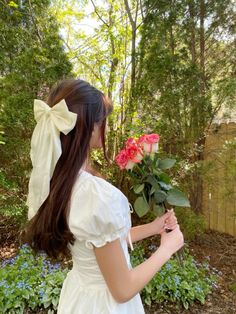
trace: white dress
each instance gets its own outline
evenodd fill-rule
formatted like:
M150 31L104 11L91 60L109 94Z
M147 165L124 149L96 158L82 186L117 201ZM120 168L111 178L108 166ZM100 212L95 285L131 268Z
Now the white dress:
M74 245L70 246L73 262L73 268L67 275L61 291L58 309L58 314L144 314L144 308L139 293L135 295L132 299L124 303L117 303L111 294L108 288L97 263L93 248L93 246L100 247L107 243L119 238L127 261L128 269L132 268L126 240L128 234L131 227L131 221L129 203L124 194L118 189L104 179L94 176L82 169L72 190L69 219L69 227L76 239Z

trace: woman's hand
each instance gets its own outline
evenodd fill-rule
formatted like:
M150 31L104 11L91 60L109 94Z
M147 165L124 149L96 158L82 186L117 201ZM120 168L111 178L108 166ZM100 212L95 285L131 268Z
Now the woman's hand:
M165 252L169 252L170 254L171 255L177 252L180 248L184 246L184 238L182 233L178 224L177 224L174 229L170 232L162 232L161 235L161 243L160 248L163 247Z
M162 216L158 217L153 221L151 223L153 231L154 229L154 234L161 234L165 229L169 229L174 230L177 226L178 222L173 209L168 209L168 211L164 214Z

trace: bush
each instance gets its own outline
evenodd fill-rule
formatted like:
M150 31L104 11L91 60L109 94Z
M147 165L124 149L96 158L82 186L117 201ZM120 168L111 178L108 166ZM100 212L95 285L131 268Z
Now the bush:
M144 303L150 306L154 303L169 302L174 302L178 305L183 305L185 309L188 309L191 304L197 300L204 304L206 296L210 293L212 288L216 285L217 275L210 272L209 267L207 262L202 263L197 263L189 253L189 249L185 248L181 265L178 260L174 257L171 258L145 287L141 292L141 296ZM139 243L135 248L131 255L131 262L134 267L144 261L144 249Z
M20 249L18 255L8 260L3 261L0 271L0 313L19 314L23 313L27 309L35 310L42 308L47 309L49 313L54 313L56 310L58 305L60 293L62 285L68 271L68 268L63 269L59 263L53 264L47 259L45 253L40 253L35 256L27 244L24 244Z
M0 271L0 313L18 314L22 314L29 309L35 313L41 309L47 309L48 314L55 313L57 309L62 284L69 270L68 268L64 268L58 263L54 264L49 261L44 253L40 253L35 256L28 245L25 244L19 249L19 253L13 258L3 261ZM150 306L152 303L173 302L183 306L187 309L191 303L197 300L204 304L206 296L216 284L216 275L210 273L209 267L206 262L202 264L196 262L185 248L184 257L181 264L173 257L167 262L155 276L145 287L141 292L141 296L144 303ZM145 260L143 245L137 244L131 254L131 262L134 267Z
M19 186L14 182L7 179L5 172L0 168L0 215L2 215L5 217L9 217L13 219L15 224L18 226L22 225L26 222L27 212L27 207L25 203L25 201L20 190L21 190Z
M178 218L178 222L180 225L184 235L184 238L188 240L192 240L196 235L200 235L206 231L206 225L205 220L203 215L195 213L192 209L186 208L176 207L175 209L176 217Z

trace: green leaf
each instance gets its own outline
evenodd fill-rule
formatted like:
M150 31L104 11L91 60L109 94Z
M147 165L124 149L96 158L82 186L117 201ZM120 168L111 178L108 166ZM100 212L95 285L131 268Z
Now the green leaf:
M155 190L159 190L159 187L158 182L153 176L149 175L146 180L146 182L147 182L152 185L155 189Z
M189 307L189 303L187 301L183 301L183 305L185 309L188 309Z
M137 194L139 194L144 188L144 184L140 184L142 185L135 185L133 188L134 192Z
M149 210L149 206L147 202L146 201L143 197L139 197L135 200L134 204L134 208L139 217L141 217L145 215L148 211Z
M16 8L18 8L18 3L17 5L14 1L10 1L8 4L8 6Z
M176 161L175 159L171 159L167 158L168 159L160 160L159 164L159 168L163 170L168 169L170 169L174 165Z
M165 182L167 184L169 184L171 182L170 178L166 173L162 172L159 176L159 180Z
M154 194L155 199L157 203L161 203L165 201L167 197L167 195L164 191L160 190L157 190Z
M160 175L160 170L156 169L153 169L153 173L158 176Z
M150 294L152 291L152 286L149 282L149 284L145 286L145 290L148 291L146 292Z
M153 212L158 216L162 216L160 215L164 214L165 210L163 207L155 204L153 208Z
M153 186L152 187L149 194L152 195L156 190Z
M52 303L55 308L58 304L58 298L54 298L56 297L52 298Z
M161 160L159 157L156 161L156 167L159 168L159 164Z
M190 207L190 204L188 199L187 198L184 194L184 193L177 189L173 188L167 192L167 199L166 197L167 202L171 205L185 207Z
M172 186L170 184L166 184L166 183L162 181L158 181L158 182L161 187L162 188L168 191L168 190L172 189Z

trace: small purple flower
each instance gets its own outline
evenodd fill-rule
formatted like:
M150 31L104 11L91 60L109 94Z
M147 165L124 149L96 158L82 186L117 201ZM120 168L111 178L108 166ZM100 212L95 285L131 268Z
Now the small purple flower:
M4 267L8 265L13 265L15 263L16 257L13 257L13 258L5 260L2 262L2 267Z
M54 263L54 269L57 270L61 268L61 264L60 263L56 263L55 265Z

